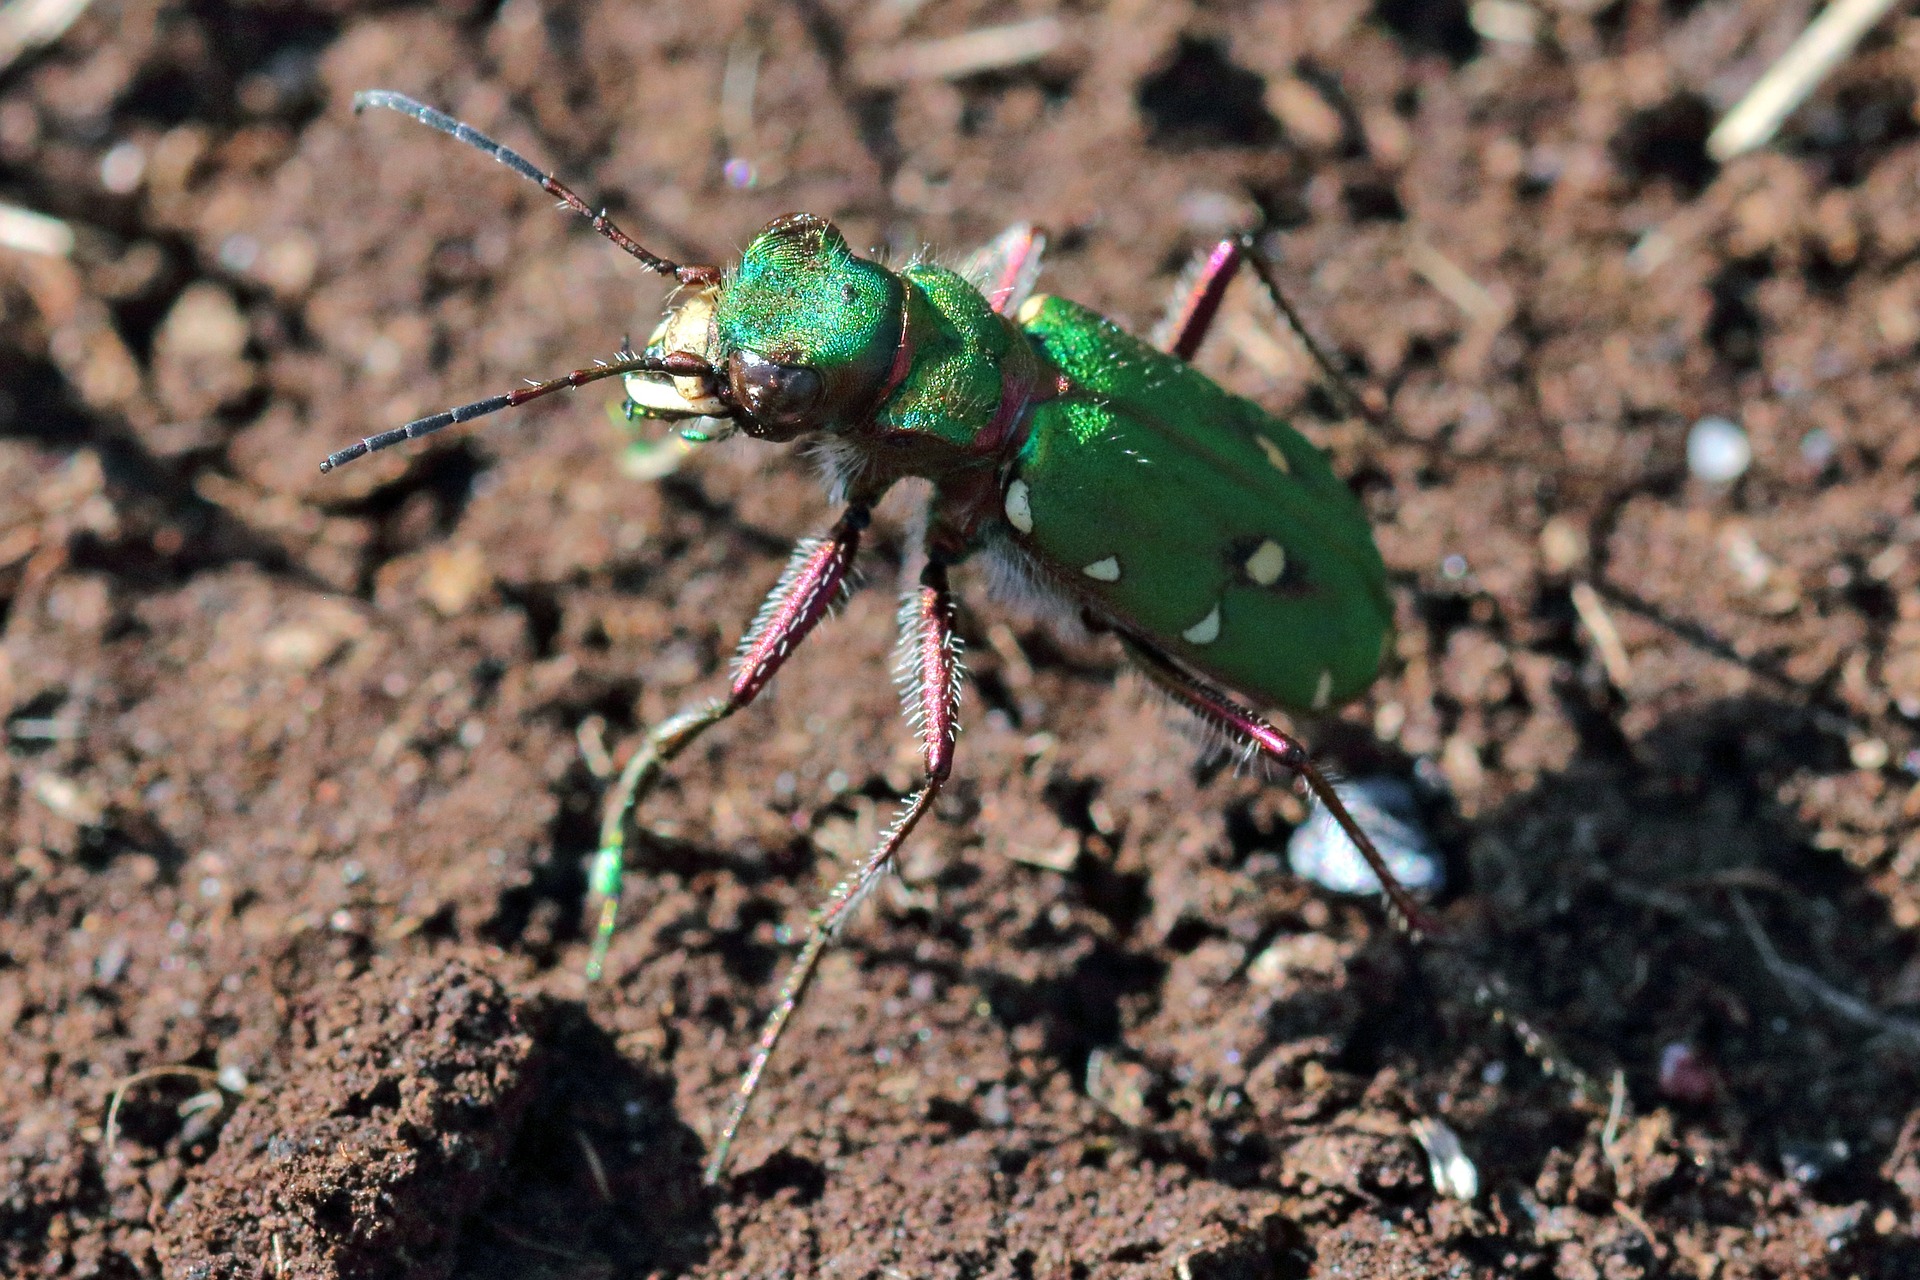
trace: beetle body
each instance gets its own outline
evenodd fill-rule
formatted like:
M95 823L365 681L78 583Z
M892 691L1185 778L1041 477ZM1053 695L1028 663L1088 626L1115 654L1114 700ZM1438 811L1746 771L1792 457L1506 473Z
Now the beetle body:
M1296 711L1321 710L1367 688L1390 638L1391 610L1383 565L1361 507L1318 449L1283 421L1088 309L1055 296L1028 296L1007 316L967 275L925 263L895 271L854 254L832 224L800 214L774 222L748 246L741 264L720 283L675 307L648 349L691 352L727 373L732 402L756 407L738 426L761 439L811 441L825 464L835 497L879 492L910 475L933 483L934 550L952 562L977 553L999 562L1002 573L1110 626L1152 640L1195 669L1260 701ZM672 418L715 409L696 379L629 374L633 413Z
M899 849L952 776L961 676L948 567L974 556L993 564L1000 582L1114 634L1148 678L1233 744L1300 777L1378 875L1395 918L1417 937L1424 917L1304 748L1228 692L1294 710L1319 710L1361 692L1374 678L1388 642L1391 612L1382 563L1360 505L1312 443L1249 400L1228 393L1189 364L1243 255L1279 299L1268 269L1246 240L1224 241L1195 276L1164 345L1144 343L1085 307L1032 292L1042 242L1030 229L1016 227L955 270L917 261L897 271L855 253L827 220L795 214L769 224L732 269L676 264L647 251L556 179L469 126L401 95L382 91L357 95L356 107L389 107L475 146L546 189L648 269L674 278L683 289L644 350L414 421L329 455L322 468L546 395L618 375L626 380L628 417L677 421L692 442L730 431L812 448L844 513L827 536L802 542L742 642L727 694L691 706L646 730L608 794L590 886L602 905L587 975L598 977L612 938L631 812L673 760L704 733L752 702L845 592L873 504L900 480L930 481L920 577L902 599L899 674L904 705L922 741L923 778L865 860L851 868L822 905L768 1017L706 1171L716 1181L762 1075L825 950L862 900L893 869Z

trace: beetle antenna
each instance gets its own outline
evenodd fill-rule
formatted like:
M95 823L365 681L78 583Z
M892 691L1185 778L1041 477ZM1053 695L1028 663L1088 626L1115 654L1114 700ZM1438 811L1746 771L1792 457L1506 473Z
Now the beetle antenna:
M1240 236L1239 246L1263 286L1331 385L1344 411L1359 417L1376 427L1384 425L1382 418L1362 398L1348 377L1333 361L1325 349L1312 334L1282 288L1271 260L1259 247L1253 234Z
M532 383L510 392L463 405L375 435L328 456L319 466L322 473L374 452L546 396L554 392L629 373L646 372L705 378L712 384L722 385L712 364L689 352L675 352L664 356L628 355L610 362L599 362L544 382Z
M592 228L655 273L674 277L682 285L708 286L718 283L723 274L712 266L678 264L650 252L613 223L604 210L595 211L571 189L511 149L465 123L396 91L371 90L355 93L353 105L356 114L370 107L389 108L474 147L539 185L589 222Z

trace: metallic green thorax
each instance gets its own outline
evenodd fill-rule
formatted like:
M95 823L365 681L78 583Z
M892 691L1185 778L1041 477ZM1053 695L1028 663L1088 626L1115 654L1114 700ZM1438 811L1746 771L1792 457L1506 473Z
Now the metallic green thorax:
M954 271L919 263L902 272L909 285L909 326L913 358L911 371L880 412L881 423L890 430L929 434L956 448L970 449L1000 406L1006 362L1022 343L1014 330L992 311L980 293Z
M743 399L740 361L813 371L794 384L808 405L803 436L821 442L838 488L872 497L898 478L921 475L936 484L935 533L949 557L977 551L1000 557L1116 628L1145 637L1197 670L1245 693L1296 710L1319 709L1354 696L1373 680L1390 637L1391 610L1382 563L1360 505L1317 448L1279 419L1081 306L1053 297L1032 297L1012 318L1000 316L967 278L921 263L896 272L853 254L830 223L795 215L763 231L716 293L682 305L710 308L713 317L700 356L734 372L735 400ZM642 411L659 416L666 380L654 381ZM740 429L772 439L795 438L749 418Z

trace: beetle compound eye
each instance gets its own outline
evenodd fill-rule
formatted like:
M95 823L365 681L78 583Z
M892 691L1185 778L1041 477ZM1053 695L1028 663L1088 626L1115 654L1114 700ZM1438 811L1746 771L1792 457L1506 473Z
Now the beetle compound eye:
M750 351L735 351L729 361L729 377L737 401L746 407L756 424L766 427L794 429L806 426L817 410L824 395L824 384L818 372L808 367L782 364L767 360Z

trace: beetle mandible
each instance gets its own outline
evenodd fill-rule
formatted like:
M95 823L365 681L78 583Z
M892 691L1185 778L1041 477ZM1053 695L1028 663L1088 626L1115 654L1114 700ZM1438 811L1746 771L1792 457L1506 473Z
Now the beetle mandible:
M1030 228L1014 227L957 271L918 261L896 271L856 254L832 223L807 213L780 217L755 237L733 269L674 263L648 251L551 175L469 126L397 92L367 91L354 106L390 108L474 146L545 188L649 270L672 277L682 288L646 349L406 424L331 454L320 469L565 389L617 376L625 380L630 415L674 421L706 419L761 440L810 446L841 515L827 536L802 542L740 643L728 693L684 710L649 730L608 795L590 889L602 904L587 976L597 978L614 925L630 814L671 761L706 731L749 704L842 596L873 505L897 482L916 477L932 484L923 537L924 568L900 607L899 669L904 707L922 743L922 779L874 848L828 895L767 1019L705 1173L715 1183L767 1065L825 950L859 903L894 867L899 849L951 777L962 674L948 571L963 560L985 561L999 587L1113 636L1150 680L1243 752L1294 773L1344 829L1381 881L1394 922L1415 938L1429 930L1421 911L1299 741L1261 718L1241 697L1295 711L1323 711L1370 686L1391 642L1392 607L1383 564L1362 507L1316 446L1253 402L1229 393L1189 365L1236 271L1247 262L1284 308L1270 270L1247 237L1223 240L1197 271L1155 346L1068 300L1032 292L1043 241Z

